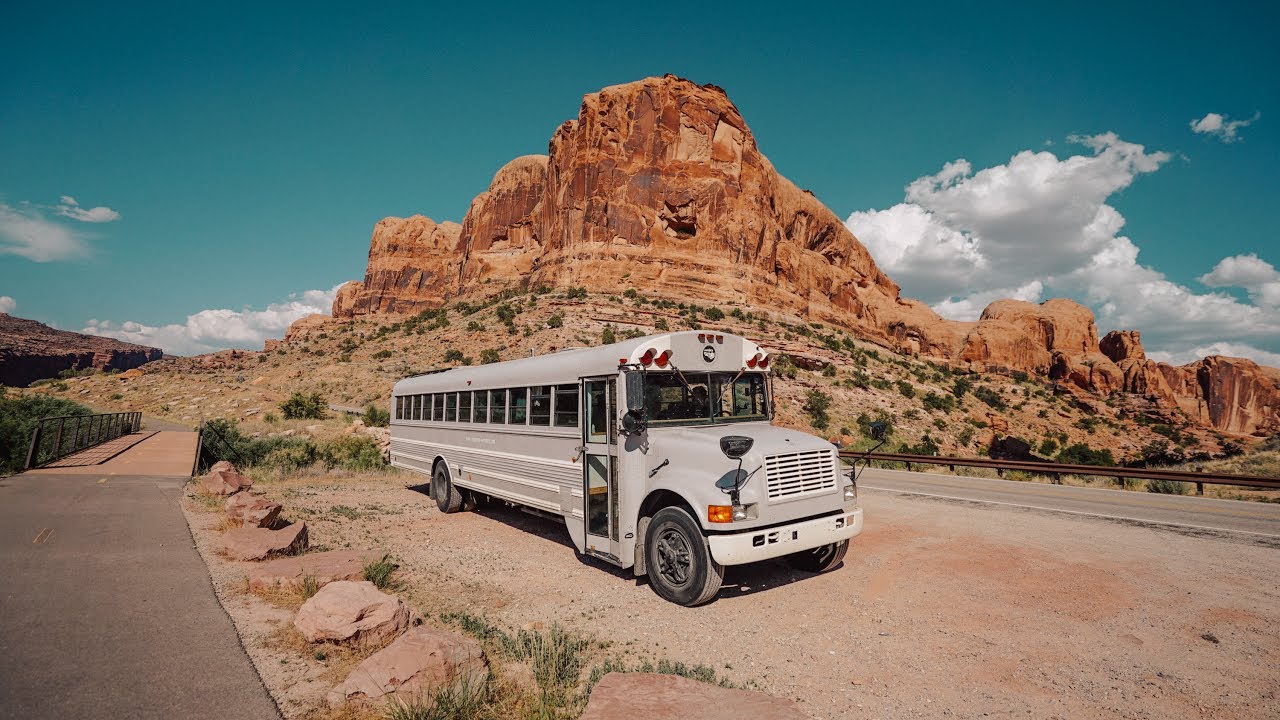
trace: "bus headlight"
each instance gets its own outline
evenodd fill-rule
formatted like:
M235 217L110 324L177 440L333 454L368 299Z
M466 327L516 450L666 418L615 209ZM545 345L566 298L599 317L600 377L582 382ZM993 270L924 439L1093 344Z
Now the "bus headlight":
M844 499L847 501L857 502L858 496L856 483L852 483L844 486Z

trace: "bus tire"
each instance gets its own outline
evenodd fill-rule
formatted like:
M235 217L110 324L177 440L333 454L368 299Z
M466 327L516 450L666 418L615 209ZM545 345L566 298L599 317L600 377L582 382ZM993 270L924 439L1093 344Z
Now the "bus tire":
M451 483L447 466L443 463L439 463L436 468L431 485L432 495L440 511L447 514L455 513L462 509L463 499L461 492Z
M659 596L666 600L687 607L694 607L708 602L716 596L723 581L724 568L711 557L707 543L698 524L683 508L668 507L660 510L654 515L645 537L645 558L650 585Z
M803 571L815 573L822 573L834 568L842 562L847 552L850 541L846 539L838 543L829 544L785 556L788 563L792 568Z

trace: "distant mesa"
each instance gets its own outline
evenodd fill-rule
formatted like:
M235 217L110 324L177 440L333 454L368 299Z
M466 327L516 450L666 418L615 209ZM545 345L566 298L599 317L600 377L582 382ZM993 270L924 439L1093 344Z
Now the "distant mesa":
M0 384L15 387L25 387L36 380L58 377L64 370L82 370L89 369L126 371L161 358L163 354L160 349L138 345L108 338L58 330L36 321L14 317L0 312Z
M977 322L946 321L921 301L905 298L840 219L813 196L780 175L760 151L746 122L722 89L667 75L610 87L585 96L577 118L561 124L549 142L548 154L519 157L497 171L488 189L473 200L461 225L420 216L383 219L374 227L365 278L342 285L331 308L334 318L417 312L472 293L487 294L500 287L583 286L596 291L616 291L620 282L654 296L728 306L748 306L845 327L860 337L892 349L975 372L1026 372L1046 376L1087 404L1119 392L1130 402L1166 413L1181 409L1200 424L1236 434L1280 431L1280 372L1242 359L1214 357L1179 368L1146 359L1136 330L1099 339L1092 311L1072 301L1058 298L1039 304L1004 299L991 304Z

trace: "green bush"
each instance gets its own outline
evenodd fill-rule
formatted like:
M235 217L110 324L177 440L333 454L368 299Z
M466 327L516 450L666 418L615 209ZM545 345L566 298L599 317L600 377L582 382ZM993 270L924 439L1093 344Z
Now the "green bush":
M373 427L385 427L389 425L390 419L390 415L389 411L371 403L366 406L362 419L365 425Z
M547 325L550 328L559 328L563 326L563 315L557 313L548 318Z
M570 287L567 292L566 295L568 299L585 299L587 296L587 291L585 287Z
M460 362L463 358L463 354L461 350L454 348L446 351L444 355L444 362Z
M831 396L817 389L808 391L805 407L810 416L813 426L818 429L825 429L828 425L830 420L828 412L832 400Z
M1102 466L1110 467L1116 465L1110 449L1095 450L1085 443L1077 443L1063 448L1057 457L1057 461L1064 464L1072 464Z
M711 321L716 321L723 320L726 314L719 308L715 306L710 306L704 310L704 314L707 319Z
M321 419L326 417L326 403L319 393L306 394L299 392L294 392L289 399L279 406L285 419Z
M381 469L386 466L381 450L374 440L366 436L344 435L328 441L319 448L318 457L327 468L338 468L357 472Z
M498 350L492 348L488 348L481 351L480 356L480 360L481 364L488 364L500 362L500 358Z
M89 409L71 401L40 394L25 396L10 396L0 387L0 474L8 474L21 471L25 466L33 430L40 418L92 414Z
M615 332L612 326L606 325L602 331L601 340L603 345L608 345L617 342Z
M1001 410L1008 408L1006 404L998 392L984 386L973 389L972 394L978 399L994 409Z
M964 377L957 377L954 382L951 392L957 399L961 399L966 394L972 390L973 384L970 380Z
M283 444L269 451L258 464L287 471L295 471L312 465L316 462L318 453L314 444L306 440L302 440L297 443Z
M654 326L656 331L669 331L669 324L665 318L658 318L655 322Z
M912 398L915 394L915 388L909 381L903 380L898 380L896 383L896 388L901 395L906 398Z
M929 390L923 397L922 401L925 408L931 411L937 411L946 412L954 409L957 401L953 395L941 395Z
M1146 487L1147 491L1153 493L1186 495L1189 491L1189 487L1187 483L1179 481L1156 479L1146 480Z
M381 360L386 359L392 357L394 353L388 349L383 349L376 352L371 355L372 359L377 360Z

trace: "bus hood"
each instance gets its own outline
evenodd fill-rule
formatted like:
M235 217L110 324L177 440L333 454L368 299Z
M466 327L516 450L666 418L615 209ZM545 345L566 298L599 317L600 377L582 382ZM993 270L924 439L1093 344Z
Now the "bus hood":
M722 437L736 435L751 437L754 443L750 451L743 458L743 469L753 469L763 463L766 456L818 450L831 450L834 446L823 439L804 432L777 427L765 422L749 422L698 426L650 427L648 431L651 445L656 452L650 454L660 459L669 455L701 459L701 463L708 461L717 467L729 463L736 468L737 462L729 459L721 453L719 442Z

